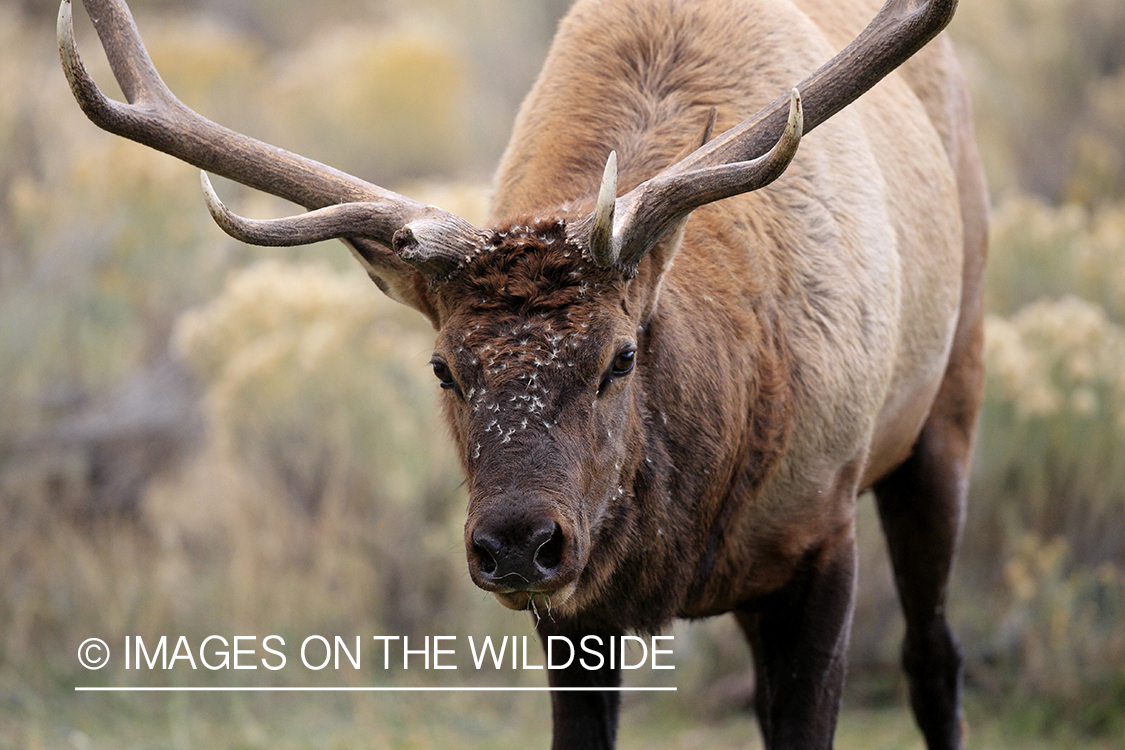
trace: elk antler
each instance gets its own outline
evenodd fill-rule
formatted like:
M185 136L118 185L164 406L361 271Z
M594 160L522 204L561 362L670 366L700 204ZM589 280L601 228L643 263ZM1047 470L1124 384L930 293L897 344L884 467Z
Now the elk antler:
M629 273L669 229L693 209L722 198L763 187L781 174L791 157L785 142L796 148L793 129L794 110L803 115L803 133L808 133L876 84L935 37L952 19L958 0L888 0L869 25L847 47L798 85L788 97L780 97L746 120L715 139L705 142L699 149L614 201L612 208L599 204L595 212L571 229L572 239L589 243L591 255L600 265L616 265ZM608 189L603 178L602 195Z
M636 264L667 228L699 206L764 187L781 175L795 154L803 132L803 116L801 96L795 87L790 93L790 106L787 124L782 136L768 153L754 160L701 167L685 173L671 174L666 171L642 184L625 196L615 200L617 171L615 153L610 154L589 233L590 256L602 267L615 266L620 259L626 268L634 268ZM638 230L648 227L659 227L659 233L639 256L622 255L622 248L628 246L629 235L616 232L614 218L619 208L626 219L625 226ZM709 136L711 121L704 137Z
M235 221L210 190L209 205L220 226L240 239L257 244L287 245L302 244L330 237L346 238L368 270L388 285L388 277L403 275L403 260L431 279L459 267L465 255L482 246L484 234L458 217L316 162L222 127L189 109L168 89L151 62L127 5L121 0L83 0L128 104L110 100L98 89L81 62L74 37L71 0L62 0L58 20L58 39L63 66L75 97L86 115L101 128L166 153L202 169L328 214L313 212L295 226ZM356 206L343 213L352 217L362 214L362 221L333 232L324 227L338 220L340 212L324 208L338 203ZM400 297L412 297L409 281L399 288Z

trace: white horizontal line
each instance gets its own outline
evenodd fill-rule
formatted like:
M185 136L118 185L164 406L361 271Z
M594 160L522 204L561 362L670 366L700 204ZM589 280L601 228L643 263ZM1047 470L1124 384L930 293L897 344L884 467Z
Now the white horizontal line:
M162 686L150 687L87 687L77 686L73 689L77 692L653 692L676 691L677 687L548 687L404 687L376 686L340 687L254 687L250 686L200 687L168 687Z

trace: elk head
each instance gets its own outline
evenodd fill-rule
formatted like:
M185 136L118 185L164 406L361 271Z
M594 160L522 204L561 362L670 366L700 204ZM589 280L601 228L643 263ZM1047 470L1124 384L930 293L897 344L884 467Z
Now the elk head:
M464 540L472 579L510 608L582 606L584 595L571 600L577 589L593 597L615 556L604 549L629 535L627 506L646 441L640 417L644 387L632 385L642 324L655 299L661 273L680 243L676 226L697 205L764 186L781 174L795 153L803 130L801 99L794 88L783 135L769 152L755 160L651 180L619 199L616 195L616 154L610 153L593 210L564 211L551 218L530 218L487 231L459 225L457 219L426 216L408 222L391 237L392 250L426 280L427 309L439 331L431 364L443 390L446 419L460 448L471 496ZM235 237L254 244L303 244L328 238L362 236L365 227L377 224L370 238L378 243L379 205L356 202L327 207L297 217L257 222L235 215L221 203L205 174L202 186L215 221ZM638 277L638 264L651 255L648 271Z
M74 94L87 115L102 128L174 155L204 170L203 185L210 211L223 230L248 243L279 246L343 238L381 290L424 313L439 331L431 365L444 394L444 408L468 476L471 500L464 537L472 580L514 609L543 606L578 611L603 588L629 532L635 477L649 447L643 418L646 364L642 338L647 315L655 303L663 273L677 249L685 219L698 206L763 187L783 173L803 135L865 91L939 32L953 12L953 0L934 0L915 9L911 0L891 0L858 39L798 87L713 141L708 127L697 151L618 197L616 156L610 152L599 188L553 215L482 230L453 215L218 126L188 109L164 85L149 59L127 7L119 0L85 0L128 104L107 100L85 72L74 41L70 0L62 0L58 27L61 57ZM261 221L237 217L216 197L205 172L219 174L304 205L310 212L295 217Z

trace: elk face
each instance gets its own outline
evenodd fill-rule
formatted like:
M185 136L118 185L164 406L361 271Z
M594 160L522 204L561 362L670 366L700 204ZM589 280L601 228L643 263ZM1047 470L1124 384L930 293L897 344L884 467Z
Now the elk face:
M632 494L632 475L640 459L643 439L638 411L641 387L636 321L628 312L628 284L621 274L588 261L567 239L561 223L547 222L500 232L457 276L436 289L444 320L431 363L443 391L446 417L461 451L471 497L464 537L472 581L512 609L576 609L593 596L612 565L612 550Z

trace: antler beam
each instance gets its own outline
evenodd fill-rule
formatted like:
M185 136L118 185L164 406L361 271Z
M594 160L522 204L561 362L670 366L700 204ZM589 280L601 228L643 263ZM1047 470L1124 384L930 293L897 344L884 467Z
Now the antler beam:
M957 7L957 0L888 0L868 26L843 50L797 86L802 95L804 108L804 133L808 133L855 100L921 49L948 25ZM787 97L782 95L754 115L706 144L684 159L665 170L665 174L685 172L705 166L752 159L767 151L784 128Z
M780 175L780 171L769 179L746 179L745 189L715 190L716 179L765 159L788 139L795 107L803 112L803 133L807 133L848 105L932 40L952 20L957 0L888 0L876 16L852 43L797 86L801 98L794 106L795 94L780 97L746 120L715 139L706 141L699 149L617 199L612 211L600 206L597 213L602 219L601 223L592 215L574 228L586 232L586 241L598 247L591 251L593 257L612 261L629 271L678 220L700 205L764 186ZM612 232L607 232L603 217L614 216ZM604 238L612 235L611 247L606 245Z
M192 111L169 90L152 64L128 7L122 0L84 0L115 76L128 103L112 101L99 90L82 63L74 36L71 0L62 0L58 20L58 40L63 66L75 98L89 118L101 128L166 153L206 171L286 199L313 210L344 203L361 203L364 220L360 229L325 233L321 222L317 236L345 237L374 276L393 268L400 276L404 260L425 273L429 253L444 256L451 247L460 251L478 242L482 234L468 223L444 211L413 200L320 163L225 128ZM310 241L291 225L271 226L268 244L297 244ZM409 259L395 252L395 235L412 222L422 222L411 234L417 243ZM254 243L254 232L243 232L238 238ZM237 222L219 222L228 232ZM282 243L278 231L287 235ZM317 222L304 220L303 226Z

